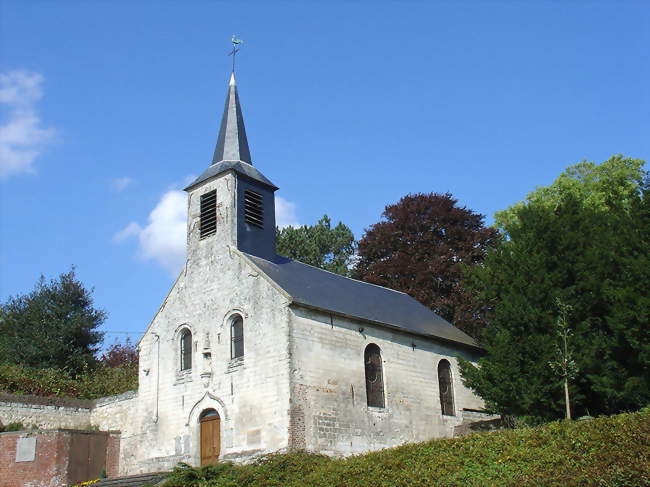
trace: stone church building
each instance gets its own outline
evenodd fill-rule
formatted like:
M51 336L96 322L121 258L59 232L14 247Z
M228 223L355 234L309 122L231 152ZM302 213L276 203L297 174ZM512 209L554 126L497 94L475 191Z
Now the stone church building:
M121 475L170 469L180 461L199 466L219 459L243 461L264 453L301 449L333 455L349 455L439 437L449 437L460 424L485 419L482 400L461 384L456 356L475 361L482 352L473 339L407 295L397 291L347 278L276 255L274 193L278 188L252 164L234 73L230 80L214 157L208 168L188 186L187 255L185 266L139 342L140 362L138 392L97 401L68 414L63 406L46 418L15 403L12 410L0 401L0 420L5 422L29 415L41 427L79 427L82 422L102 431L120 432L116 466Z

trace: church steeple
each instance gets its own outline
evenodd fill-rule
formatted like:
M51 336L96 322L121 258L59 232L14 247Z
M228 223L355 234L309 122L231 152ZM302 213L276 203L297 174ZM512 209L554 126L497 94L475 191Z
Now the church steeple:
M241 107L238 94L234 72L232 72L229 83L220 129L212 162L214 164L224 161L240 161L252 164L243 118Z
M275 206L274 193L278 188L257 169L252 165L234 73L231 74L218 139L211 164L198 178L185 188L189 196L188 237L188 262L199 263L208 258L215 252L234 246L241 251L269 260L275 259Z

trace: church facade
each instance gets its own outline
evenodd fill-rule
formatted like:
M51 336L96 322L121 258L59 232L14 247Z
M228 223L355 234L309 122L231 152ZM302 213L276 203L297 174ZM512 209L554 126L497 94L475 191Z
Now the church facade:
M462 384L456 357L476 361L481 351L474 340L404 293L344 277L275 255L275 185L252 165L235 78L231 76L214 158L207 170L188 187L187 262L139 343L139 388L137 393L99 404L88 412L89 423L103 431L120 431L119 474L130 474L170 469L180 461L195 465L221 460L245 461L261 454L300 449L335 455L349 455L439 437L450 437L458 425L484 418L483 401Z

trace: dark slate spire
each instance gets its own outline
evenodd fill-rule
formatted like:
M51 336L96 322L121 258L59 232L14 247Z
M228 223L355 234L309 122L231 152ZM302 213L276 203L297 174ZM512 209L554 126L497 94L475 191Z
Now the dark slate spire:
M212 162L214 164L223 161L240 161L252 164L243 118L241 107L237 91L235 77L233 72L230 78L228 91L227 95L218 138Z

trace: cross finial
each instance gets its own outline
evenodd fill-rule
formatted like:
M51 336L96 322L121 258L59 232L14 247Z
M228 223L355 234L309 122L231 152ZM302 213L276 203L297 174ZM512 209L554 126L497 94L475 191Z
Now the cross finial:
M234 74L235 68L235 59L236 55L239 50L236 46L243 44L243 40L237 38L235 34L233 34L231 38L231 42L233 46L232 52L231 50L228 56L232 56L232 71Z

